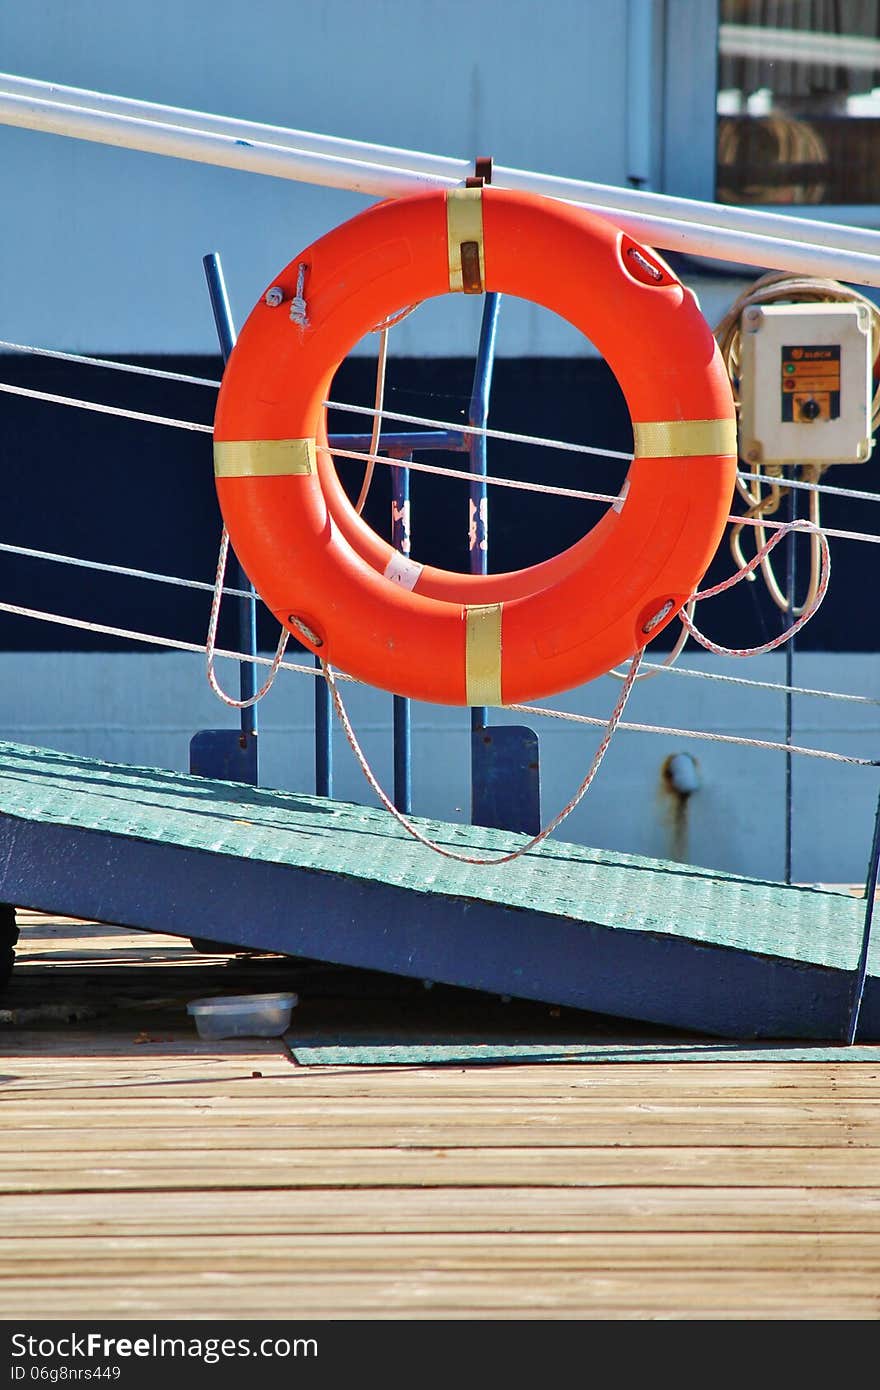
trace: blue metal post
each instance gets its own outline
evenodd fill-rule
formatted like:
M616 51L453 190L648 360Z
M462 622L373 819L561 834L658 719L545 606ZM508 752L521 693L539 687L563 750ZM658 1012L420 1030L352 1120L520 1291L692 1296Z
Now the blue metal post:
M868 963L875 904L880 870L880 798L878 798L873 837L866 882L866 902L860 955L854 976L853 996L844 1041L852 1046L856 1040L861 1009L863 1001L868 971Z
M467 449L466 436L462 430L430 430L415 431L381 431L381 445L384 452L394 457L411 458L411 451L416 448L423 450L463 451ZM371 433L338 433L328 437L331 449L364 452L369 452L372 437Z
M791 752L785 754L785 845L784 860L785 882L791 885L793 873L793 769ZM793 734L793 699L790 688L794 683L795 635L788 639L785 649L785 680L789 688L785 696L785 743L790 748ZM786 592L790 609L781 615L783 629L794 616L797 567L797 534L793 533L788 536L787 554ZM797 492L792 488L790 495L790 520L795 521L798 515Z
M215 252L202 257L221 353L225 365L235 345L236 335L219 255ZM238 611L238 632L239 650L253 657L257 652L256 617L256 595L253 599L236 600ZM239 674L240 700L251 699L256 690L256 669L253 663L242 661ZM241 710L241 731L243 744L257 732L257 709L252 706ZM230 552L233 586L255 593L238 561Z
M258 785L258 759L257 720L255 708L251 706L240 710L240 729L201 729L191 737L189 751L190 771L197 775L236 781L253 785ZM219 255L213 252L202 258L222 357L225 364L234 348L236 336ZM230 550L228 565L229 579L232 585L250 593L254 597L236 600L239 651L252 657L257 651L256 616L256 596L237 559ZM239 699L250 700L256 691L256 670L253 662L241 661L239 672Z
M512 830L534 836L540 828L540 785L538 734L526 726L502 724L487 727L487 708L477 707L471 709L471 823ZM474 575L488 573L487 454L485 435L466 436L471 470L469 534L470 570ZM468 425L483 430L487 425L501 295L491 292L485 295L476 363L468 416Z
M317 795L331 797L333 793L332 718L332 702L329 688L322 676L315 679L315 698L314 705L315 727L315 790ZM314 660L317 667L321 665L320 658L316 656Z
M483 434L468 435L469 466L475 480L469 486L469 549L470 573L484 576L488 571L488 538L487 457L486 438ZM468 425L482 430L487 424L501 294L489 292L484 299L476 364L468 415ZM487 720L486 707L474 707L471 712L472 732L484 728Z
M412 770L411 703L408 698L395 695L393 701L394 804L405 815L412 812ZM407 467L393 467L391 471L392 497L391 513L392 525L392 545L405 556L409 556L411 548L410 509L410 473ZM411 459L411 454L401 454L402 461Z

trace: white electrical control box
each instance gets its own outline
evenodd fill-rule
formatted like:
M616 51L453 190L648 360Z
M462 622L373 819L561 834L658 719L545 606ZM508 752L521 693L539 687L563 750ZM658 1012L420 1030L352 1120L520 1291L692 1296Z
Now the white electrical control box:
M841 303L801 303L747 307L741 318L739 451L745 462L771 464L848 463L867 461L871 453L872 341L870 313L864 305Z

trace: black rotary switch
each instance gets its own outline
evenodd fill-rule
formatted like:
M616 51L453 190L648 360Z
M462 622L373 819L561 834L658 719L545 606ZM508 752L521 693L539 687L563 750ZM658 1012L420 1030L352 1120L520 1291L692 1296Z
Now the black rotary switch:
M801 402L799 408L801 417L809 421L815 420L821 414L821 408L819 404L816 400L810 398L805 401Z

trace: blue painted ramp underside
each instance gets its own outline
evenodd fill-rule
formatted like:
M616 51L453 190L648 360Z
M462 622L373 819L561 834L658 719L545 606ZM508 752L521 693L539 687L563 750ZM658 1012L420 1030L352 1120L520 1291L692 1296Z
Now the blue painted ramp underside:
M24 907L411 976L728 1037L840 1040L850 1016L865 904L848 894L795 887L552 841L512 864L489 868L454 863L417 844L383 809L69 756L47 750L0 742L0 900ZM500 854L522 843L522 837L495 830L418 820L421 828L444 845L479 854ZM880 951L874 943L862 1008L859 1041L880 1041Z

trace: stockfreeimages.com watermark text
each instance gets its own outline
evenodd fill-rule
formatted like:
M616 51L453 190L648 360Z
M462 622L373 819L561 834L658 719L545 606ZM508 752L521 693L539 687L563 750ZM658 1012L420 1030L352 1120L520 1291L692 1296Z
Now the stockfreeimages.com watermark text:
M254 1341L250 1338L184 1337L167 1337L156 1334L134 1337L109 1337L99 1332L69 1333L56 1338L17 1333L11 1334L12 1380L46 1378L34 1363L53 1361L91 1360L112 1363L133 1358L195 1360L211 1365L227 1359L246 1358L280 1359L318 1356L318 1343L316 1338L264 1338Z

